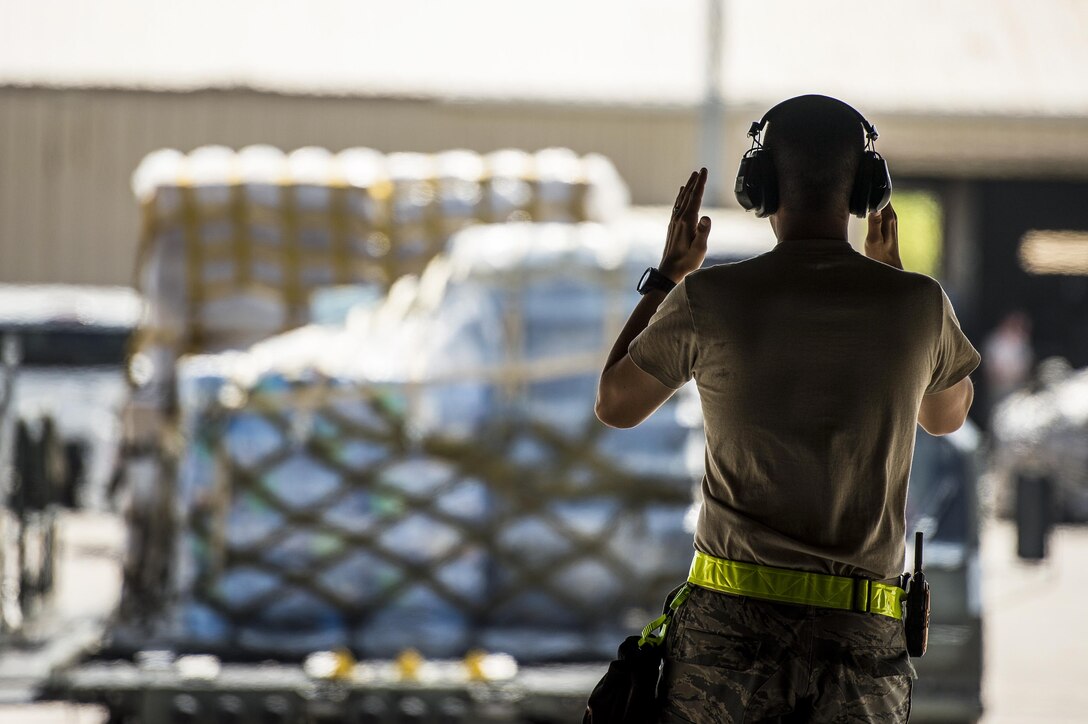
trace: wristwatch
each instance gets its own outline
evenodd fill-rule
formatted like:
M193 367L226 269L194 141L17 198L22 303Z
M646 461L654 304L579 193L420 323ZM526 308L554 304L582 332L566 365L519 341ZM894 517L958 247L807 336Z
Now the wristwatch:
M655 268L649 266L643 274L637 286L637 291L641 294L645 295L649 290L656 289L668 293L676 286L675 282Z

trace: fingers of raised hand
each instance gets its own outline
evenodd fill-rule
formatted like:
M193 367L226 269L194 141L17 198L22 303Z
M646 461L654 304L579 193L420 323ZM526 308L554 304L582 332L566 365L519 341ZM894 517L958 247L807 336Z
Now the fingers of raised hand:
M693 208L689 209L696 214L701 204L702 198L708 174L707 168L703 167L698 173L696 182L689 198L689 205Z
M885 240L890 241L894 240L897 234L897 216L890 203L881 211L881 232Z
M675 226L677 221L683 218L683 211L685 204L685 199L688 189L688 183L680 187L679 191L673 206L669 223L670 230Z
M681 205L683 199L684 193L687 187L686 185L682 185L679 190L678 194L674 202L674 209L679 209Z
M694 171L689 177L682 191L678 205L677 213L681 216L685 214L694 185L697 179L697 175Z
M710 217L704 216L700 220L696 228L696 232L693 244L704 249L706 247L711 226L711 221Z
M696 172L693 172L687 193L685 197L685 204L682 213L686 216L690 216L694 217L698 212L701 202L707 174L706 169L703 168ZM695 219L691 219L693 224Z
M884 218L881 211L876 211L868 215L867 220L868 224L867 226L866 243L878 243L882 241L883 229L882 225Z
M677 215L684 218L697 209L701 200L706 178L706 168L699 171L693 171L681 191L675 206Z

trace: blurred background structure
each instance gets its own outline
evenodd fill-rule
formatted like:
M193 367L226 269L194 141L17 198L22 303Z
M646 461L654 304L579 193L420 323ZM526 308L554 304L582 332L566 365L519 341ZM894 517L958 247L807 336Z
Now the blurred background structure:
M948 286L972 338L982 338L1011 312L1021 308L1035 323L1033 337L1040 358L1060 353L1078 367L1088 363L1086 277L1055 271L1047 259L1075 243L1049 233L1082 229L1088 162L1085 8L1073 0L1047 2L1042 10L1016 2L916 3L908 12L891 5L844 7L831 14L816 5L774 2L752 6L734 2L561 2L525 8L471 0L439 6L420 0L398 3L192 3L178 9L122 0L75 8L59 0L23 3L7 1L0 45L0 240L0 281L130 284L140 224L127 179L142 157L155 149L266 143L286 150L311 145L337 150L361 145L384 151L565 147L612 158L637 204L669 202L675 180L693 165L706 164L716 183L710 205L732 205L730 183L749 123L775 102L795 94L820 91L852 102L877 125L899 189L925 192L941 216L929 258ZM1028 251L1044 258L1026 262L1022 245L1027 233L1042 234Z
M504 404L550 416L583 393L624 304L618 272L653 259L654 226L691 168L708 166L717 261L740 258L769 248L768 226L740 213L730 190L749 124L781 99L811 91L843 98L875 124L895 182L905 266L940 278L983 357L971 430L952 441L920 441L911 516L937 539L933 565L949 577L928 682L959 680L942 700L938 685L920 698L921 716L976 716L981 677L1025 672L982 656L1020 656L1009 643L1029 624L989 605L1013 598L1005 582L986 593L986 561L1038 589L1070 567L1054 555L1080 555L1088 543L1071 527L1050 546L1051 527L1088 518L1088 152L1088 5L1072 0L889 4L714 0L511 3L494 0L359 2L193 2L177 5L116 0L85 4L0 0L0 285L0 332L5 336L0 448L6 509L0 524L0 632L37 643L32 613L55 611L56 541L127 539L126 597L117 616L109 593L98 611L116 624L164 612L145 599L189 591L167 568L179 553L147 543L170 534L195 549L185 581L210 581L230 568L231 545L251 555L225 528L223 498L202 502L192 494L218 474L198 465L249 450L234 485L242 492L263 474L260 444L321 446L324 464L368 441L359 429L314 427L314 415L272 417L274 431L260 429L260 397L282 369L320 368L322 384L369 385L376 372L323 362L301 348L353 349L341 335L264 338L317 321L373 331L382 319L410 320L414 332L380 337L403 354L410 340L438 358L449 350L418 330L473 325L426 311L435 298L466 293L429 263L460 248L462 276L490 294L515 282L465 260L490 232L466 228L484 222L517 245L550 247L552 265L581 269L583 288L543 287L516 304L577 317L586 347L560 365L560 386L533 392L534 372L496 384ZM272 501L298 530L269 545L289 583L297 549L328 544L301 530L351 498L348 471L316 514L307 501ZM261 233L273 246L310 225L321 274L262 278ZM223 632L221 614L254 611L251 600L203 600L203 591L172 623ZM422 366L403 379L381 371L386 403L452 424L450 411L388 387L429 379ZM528 312L495 323L512 337L473 354L548 339L550 318ZM226 313L213 303L261 283L285 301L282 318L251 299ZM609 600L640 612L663 594L656 581ZM1065 708L1018 709L1031 721L1060 721L1083 694L1068 690ZM193 255L214 266L221 233L236 266L194 274ZM1013 519L1020 564L979 548L1009 542L1010 524L994 518ZM600 654L615 634L597 625L598 640L577 639L581 658ZM391 300L384 296L402 274L431 276L430 293L402 284ZM546 519L568 534L591 517L587 509ZM674 505L694 472L685 468L681 482L655 478ZM140 649L139 634L114 625L113 648ZM670 441L699 424L678 411L668 421ZM263 226L259 234L230 231L240 218ZM185 648L159 630L150 646ZM598 255L603 237L624 253ZM145 655L141 671L171 665ZM644 441L605 453L632 456ZM490 485L510 474L477 471ZM351 302L370 310L347 322ZM345 293L345 284L370 285L367 293ZM478 404L481 387L456 404ZM663 524L675 536L682 513ZM1015 682L990 682L992 694Z
M917 3L907 12L888 4L828 13L817 6L772 1L755 7L733 2L555 3L527 8L471 0L439 6L420 0L398 3L192 3L176 8L119 0L84 8L51 0L35 3L6 2L0 49L0 159L0 281L130 284L139 226L127 180L142 157L153 150L219 144L235 148L263 142L286 150L311 145L337 150L362 145L386 152L563 146L612 158L637 204L668 202L674 182L692 165L706 164L717 182L710 206L731 205L730 182L751 120L785 96L818 91L851 101L876 124L898 187L931 193L942 215L937 266L974 337L984 335L1010 312L1010 298L1034 320L1039 357L1062 353L1076 366L1088 364L1085 278L1054 274L1045 260L1025 264L1020 248L1026 233L1078 230L1088 168L1088 91L1080 70L1088 63L1082 3L1054 0L1040 9L1015 2ZM1045 256L1063 241L1031 247Z

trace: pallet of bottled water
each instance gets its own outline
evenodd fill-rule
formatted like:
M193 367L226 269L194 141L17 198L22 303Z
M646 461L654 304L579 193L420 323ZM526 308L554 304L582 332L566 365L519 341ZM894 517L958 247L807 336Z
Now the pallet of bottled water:
M308 326L238 352L183 357L178 369L179 428L183 442L174 497L177 528L170 634L186 647L282 656L347 645L363 657L387 657L412 647L429 656L456 656L477 648L513 654L521 660L578 660L611 656L619 640L656 614L664 595L685 578L692 550L689 518L698 433L697 404L683 391L638 429L605 428L593 416L594 385L608 345L636 300L630 282L648 262L601 224L511 224L463 230L422 274L396 283L383 303L350 313L344 326Z

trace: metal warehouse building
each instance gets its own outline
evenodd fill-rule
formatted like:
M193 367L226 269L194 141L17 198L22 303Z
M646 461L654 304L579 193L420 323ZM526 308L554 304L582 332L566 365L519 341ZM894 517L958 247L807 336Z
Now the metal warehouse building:
M1072 231L1054 243L1083 244L1088 259L1088 108L1088 8L1074 0L1049 2L1046 11L1018 2L920 2L903 11L899 6L853 3L857 12L830 17L818 3L764 2L558 1L533 5L482 0L454 3L259 2L198 0L179 6L112 0L90 5L44 0L5 4L0 54L0 282L131 283L140 219L128 182L142 156L163 146L188 151L203 144L346 147L367 146L381 151L565 147L608 155L630 186L634 203L667 203L690 168L705 163L719 181L712 204L729 206L731 181L749 123L780 99L809 91L834 95L855 104L880 130L878 149L888 158L899 188L925 188L940 200L944 230L943 276L970 333L985 334L1016 300L1034 316L1040 353L1064 353L1076 364L1088 364L1088 278L1074 269L1024 268L1022 242L1028 231Z

